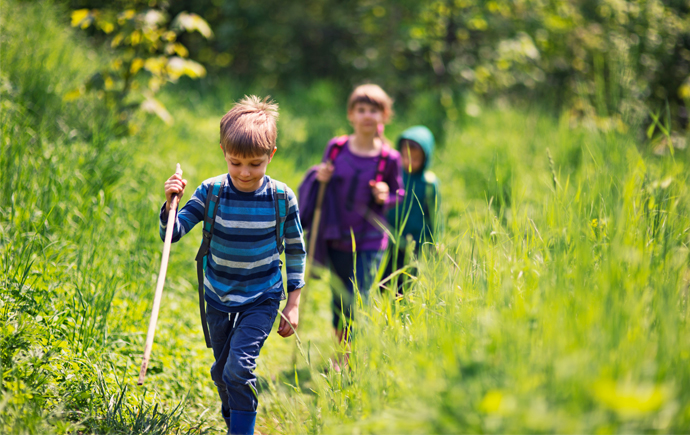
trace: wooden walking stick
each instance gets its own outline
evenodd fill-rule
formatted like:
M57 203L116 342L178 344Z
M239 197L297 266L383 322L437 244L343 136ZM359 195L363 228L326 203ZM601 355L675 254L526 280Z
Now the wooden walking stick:
M307 261L305 268L305 281L308 279L313 261L314 253L316 245L322 212L322 207L326 189L328 183L324 182L319 182L319 187L314 214L309 237L309 241ZM306 301L306 295L303 295L305 299Z
M175 194L172 198L168 217L160 270L158 276L153 305L146 340L143 359L137 384L142 386L147 370L152 347L154 339L155 332L165 279L171 246L174 227L175 225L179 195ZM179 162L176 168L176 173L183 174Z

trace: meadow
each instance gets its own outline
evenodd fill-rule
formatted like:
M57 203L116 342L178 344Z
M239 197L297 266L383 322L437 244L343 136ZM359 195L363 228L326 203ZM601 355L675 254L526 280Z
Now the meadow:
M325 370L328 358L344 350L335 345L331 331L329 273L309 281L299 332L300 346L273 333L264 347L258 366L260 407L256 430L264 433L690 433L690 190L690 150L670 146L670 136L650 141L639 125L590 123L568 111L554 114L536 104L485 104L455 122L446 121L432 168L441 181L445 230L414 262L418 271L404 299L398 301L386 290L359 307L349 369L341 373ZM116 113L92 94L71 102L66 96L108 58L57 19L65 11L36 4L7 2L3 8L0 59L0 432L9 434L50 433L217 433L224 428L209 371L213 354L204 345L198 317L194 257L201 235L198 227L173 248L150 367L143 388L136 385L162 247L157 228L164 183L179 161L191 187L226 170L218 144L218 120L244 93L265 93L265 89L231 83L181 81L160 95L175 121L171 126L140 113L125 130ZM348 132L342 90L325 81L272 94L281 107L278 151L268 173L296 189L305 170L320 159L321 146L333 135ZM425 115L423 106L400 111L385 132L391 138Z

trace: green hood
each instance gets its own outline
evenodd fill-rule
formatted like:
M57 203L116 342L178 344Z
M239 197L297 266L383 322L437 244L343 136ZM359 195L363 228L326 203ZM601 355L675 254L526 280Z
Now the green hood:
M425 155L425 162L422 171L428 168L432 159L435 143L434 137L431 131L425 126L417 125L419 126L414 126L407 129L401 134L397 142L398 150L402 141L406 139L414 141L420 145Z

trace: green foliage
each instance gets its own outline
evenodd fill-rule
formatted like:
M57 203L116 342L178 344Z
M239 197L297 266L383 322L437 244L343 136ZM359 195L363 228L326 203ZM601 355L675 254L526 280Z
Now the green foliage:
M688 288L690 276L687 233L690 204L687 150L661 158L640 153L636 139L624 134L571 129L566 115L559 124L538 112L530 114L489 110L472 126L449 135L449 143L440 151L435 171L441 180L447 224L446 238L427 248L414 263L419 272L402 302L394 299L392 294L374 292L371 302L358 311L349 372L322 374L319 366L300 362L311 369L310 381L296 386L302 391L311 388L315 395L301 394L298 404L279 404L275 413L285 416L275 432L338 433L509 433L684 432L690 423L690 398L688 391L690 343ZM491 187L479 182L510 168L510 176L501 177L512 197L496 207L497 197L489 198ZM311 352L328 355L322 348Z
M93 94L68 103L63 96L106 61L90 50L55 18L68 15L54 5L11 3L1 10L2 36L0 88L0 259L0 372L0 433L149 433L155 426L160 433L205 432L196 420L194 426L180 413L184 392L171 393L162 401L143 391L130 391L120 378L129 372L142 347L141 331L145 329L144 309L129 310L145 297L138 289L149 287L151 265L155 263L155 232L138 228L154 208L144 189L140 194L126 181L134 176L129 171L136 143L122 138L116 112ZM151 365L160 372L158 359ZM134 218L136 225L124 225Z
M467 93L493 98L508 93L540 97L555 104L574 108L574 115L602 118L602 122L616 122L620 118L637 123L647 115L645 104L655 108L670 101L676 122L684 124L688 118L681 109L689 97L690 47L687 3L656 0L617 1L519 0L396 1L388 0L344 2L316 0L298 2L271 0L244 2L203 0L175 2L176 10L193 10L206 18L219 37L209 44L191 35L185 38L193 56L208 64L214 76L224 77L228 74L254 82L258 80L265 89L285 89L295 81L306 83L326 78L351 86L369 80L377 81L405 107L412 105L419 89L430 90L434 96L434 116L456 121L465 116Z
M368 306L360 306L349 371L339 374L324 370L328 358L344 351L331 342L329 273L310 281L299 332L302 346L296 351L291 342L269 337L259 364L260 392L259 430L263 433L474 433L682 432L688 423L690 397L683 387L688 381L688 280L687 219L690 202L686 149L660 157L639 150L647 148L629 133L572 126L568 112L556 120L542 112L483 107L474 123L447 131L447 142L432 166L442 182L447 235L414 263L419 272L406 297L398 303L389 294L375 295ZM187 91L167 98L189 102L175 114L181 119L199 118L173 135L163 134L159 142L168 172L180 160L193 185L225 169L216 145L218 115L245 92L224 88L206 94ZM305 167L319 160L319 151L308 148L329 125L334 134L348 131L343 109L327 97L329 87L324 82L321 93L276 96L283 114L290 120L304 116L308 107L321 114L306 123L307 141L297 128L279 126L279 150L268 172L295 187ZM416 115L404 112L388 129L393 139ZM199 239L192 236L179 246L191 259ZM194 281L193 264L169 272ZM199 143L208 144L210 152L199 151ZM292 165L294 156L300 161L297 171Z
M391 139L414 122L438 123L434 130L445 128L445 139L433 165L442 185L447 234L413 263L419 271L403 301L375 292L369 304L359 308L349 370L341 374L323 371L329 357L345 352L331 340L329 273L310 281L299 330L300 347L271 333L258 364L260 412L257 427L262 433L327 433L683 432L690 424L690 327L688 239L690 195L688 150L675 149L674 154L653 155L623 120L579 126L568 113L558 118L536 110L484 106L480 99L429 90L402 99L387 134ZM158 95L178 121L175 126L149 125L129 138L122 133L117 110L93 93L68 102L64 96L112 61L107 52L97 52L65 24L70 14L52 5L11 2L0 13L0 286L0 433L206 433L223 428L214 387L207 373L213 356L204 346L196 310L194 258L200 235L194 232L174 246L146 389L135 387L159 259L157 216L164 181L180 161L191 189L204 179L226 170L218 144L218 122L223 113L244 93L265 93L264 76L251 88L214 87L202 82ZM268 173L296 188L306 167L317 161L328 138L349 131L344 106L347 89L323 79L307 87L296 82L273 94L281 106L278 151ZM448 122L435 117L440 97L453 104L439 105L448 117L452 108L472 113L471 123ZM666 109L652 112L668 141L677 136ZM375 20L382 10L365 9Z
M591 120L614 130L624 123L637 124L648 121L648 113L670 103L674 126L685 128L687 121L686 103L690 95L690 33L687 4L654 0L584 2L520 0L399 1L386 0L346 2L324 1L286 2L275 0L240 2L203 0L153 4L173 15L193 10L207 21L219 37L210 42L197 32L178 34L176 41L188 49L192 57L209 66L212 77L222 82L229 74L237 81L261 86L263 93L285 92L326 79L346 90L365 81L376 81L395 97L398 107L428 115L425 121L443 139L445 122L464 122L475 116L475 101L513 96L537 97L557 107L572 109L572 122L586 123ZM73 7L101 8L100 0L75 0L68 3ZM110 10L131 8L129 2L121 1ZM113 17L100 26L109 31ZM79 9L80 18L87 9Z
M194 79L206 76L206 70L202 65L188 58L188 50L178 39L179 33L197 31L205 38L210 38L214 35L207 23L199 15L180 12L171 22L163 4L160 8L149 8L149 1L139 1L129 5L127 10L122 11L91 9L81 9L73 11L71 15L71 25L83 29L95 28L98 37L115 50L116 55L107 68L101 70L89 78L83 86L65 95L68 100L79 97L84 92L93 91L103 98L119 112L122 121L128 120L132 109L139 107L148 112L153 113L167 123L171 123L172 119L165 107L153 97L166 82L175 82L183 75ZM129 98L131 91L136 91L137 97Z

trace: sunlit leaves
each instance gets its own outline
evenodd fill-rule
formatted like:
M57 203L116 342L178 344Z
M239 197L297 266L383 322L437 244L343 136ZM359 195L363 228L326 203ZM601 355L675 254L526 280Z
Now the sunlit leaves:
M144 68L151 73L156 76L163 74L164 70L167 63L167 58L163 56L157 57L151 57L145 60L144 64Z
M136 106L124 100L135 98L142 99L143 93L137 97L131 95L132 91L144 86L148 94L140 105L145 111L155 114L167 123L171 122L171 117L161 104L150 96L157 91L167 82L174 82L184 75L193 78L205 77L206 69L197 62L187 59L190 50L177 40L179 32L199 32L204 38L211 38L213 34L208 23L198 15L182 12L171 21L167 12L160 9L146 8L147 4L142 4L142 10L130 9L119 12L108 10L94 10L82 9L73 11L71 15L71 26L84 29L94 26L106 35L110 35L109 44L111 48L118 50L119 55L111 64L109 68L98 73L88 81L84 89L97 91L111 103L120 107L119 112L124 113ZM69 92L66 98L75 99L81 95L80 91Z
M139 15L138 19L142 21L144 29L156 30L160 28L167 20L167 15L163 12L159 10L151 9Z
M72 12L71 17L71 25L74 27L79 26L84 29L90 25L90 21L91 15L89 9L79 9L81 10L76 10Z
M143 67L145 63L143 59L139 58L135 58L132 62L131 64L130 71L131 74L135 74Z
M177 54L178 56L183 57L187 57L189 54L189 52L185 46L179 43L170 43L172 44L167 44L165 48L165 53L169 55Z
M202 18L196 14L184 12L182 12L173 20L172 27L182 29L190 32L197 31L207 39L213 37L213 33L207 22Z
M171 81L173 81L184 75L193 78L205 77L206 72L205 68L200 64L194 61L177 57L172 57L168 59L167 66L167 73Z

